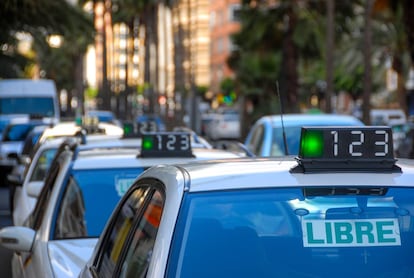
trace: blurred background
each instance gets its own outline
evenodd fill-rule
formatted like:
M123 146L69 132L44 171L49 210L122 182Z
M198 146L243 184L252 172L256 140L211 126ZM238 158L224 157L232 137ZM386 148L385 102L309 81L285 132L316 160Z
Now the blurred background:
M93 110L110 110L121 120L130 120L142 115L156 115L162 118L168 128L179 125L186 125L198 133L206 133L205 124L219 113L233 119L235 114L240 127L238 138L244 138L252 124L263 115L281 113L325 113L350 114L362 119L365 124L371 124L370 109L396 109L405 113L408 122L414 113L414 0L377 0L345 1L323 0L120 0L2 0L0 7L0 78L45 78L55 80L58 91L62 118L70 119Z

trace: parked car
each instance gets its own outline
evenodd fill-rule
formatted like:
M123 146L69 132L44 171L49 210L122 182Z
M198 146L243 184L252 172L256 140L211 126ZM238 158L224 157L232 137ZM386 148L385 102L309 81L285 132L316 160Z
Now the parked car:
M25 140L27 136L34 127L39 126L45 126L49 125L42 120L31 120L23 119L25 120L14 121L10 122L3 131L1 140L0 141L0 182L0 186L4 186L7 185L7 175L10 174L14 167L18 164L18 160L19 156L22 152Z
M107 220L116 204L136 178L140 174L151 166L162 164L173 164L181 162L192 162L217 158L238 158L237 154L206 148L192 149L191 144L190 134L156 134L147 136L141 140L135 140L135 146L131 144L121 146L118 142L123 139L116 139L105 144L98 142L99 146L93 144L81 145L77 142L67 142L65 147L59 149L52 161L44 182L39 182L28 186L27 193L36 199L36 204L32 212L23 225L5 227L0 230L0 244L14 251L11 262L13 277L78 277L79 272L89 258Z
M205 130L206 136L212 140L226 139L239 140L241 135L240 115L238 111L234 110L227 110L212 115L210 121L206 124L206 128Z
M196 278L307 277L411 277L414 271L411 255L414 251L414 174L412 161L397 160L393 157L391 132L389 128L353 127L306 129L300 156L223 160L152 167L141 175L119 202L99 239L92 256L82 270L80 278L105 277L137 277L156 278L165 277ZM359 144L361 136L365 138L364 145Z
M257 156L263 156L265 157L272 156L297 155L299 150L299 141L302 126L362 126L365 124L355 117L347 115L331 114L286 114L284 115L277 115L265 116L256 121L250 130L247 136L244 144L251 152Z

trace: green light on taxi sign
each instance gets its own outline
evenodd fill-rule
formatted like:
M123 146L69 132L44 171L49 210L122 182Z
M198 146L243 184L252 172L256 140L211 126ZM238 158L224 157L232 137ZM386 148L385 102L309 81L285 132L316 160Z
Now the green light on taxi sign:
M126 135L128 135L132 133L133 131L133 127L131 123L124 123L123 128L125 136Z
M321 157L323 156L324 148L324 143L323 132L319 130L305 130L301 131L303 132L301 139L301 156L305 158L316 158Z
M152 150L154 146L154 144L153 137L148 136L144 136L142 140L143 140L142 143L142 148L145 150Z

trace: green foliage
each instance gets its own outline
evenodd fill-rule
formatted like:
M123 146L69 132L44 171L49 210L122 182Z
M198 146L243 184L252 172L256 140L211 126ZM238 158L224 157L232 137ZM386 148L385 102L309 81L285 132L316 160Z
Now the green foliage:
M86 89L84 93L86 99L95 99L98 95L98 89L96 88L89 87L87 88Z
M208 90L208 87L206 86L197 86L197 91L198 95L204 97L204 96Z
M94 41L94 28L91 16L86 14L80 7L71 5L65 0L5 0L0 2L0 28L2 32L0 39L0 61L1 68L0 77L6 78L13 77L21 77L28 73L27 69L31 68L30 63L37 62L41 70L46 73L45 77L56 79L58 88L69 86L70 89L75 83L73 79L74 63L75 57L83 54L86 50L87 45ZM17 32L25 32L30 34L33 38L33 47L36 52L36 61L29 57L21 55L17 50L17 45L18 41L14 38ZM51 49L46 41L47 37L53 34L63 36L63 45L58 49Z

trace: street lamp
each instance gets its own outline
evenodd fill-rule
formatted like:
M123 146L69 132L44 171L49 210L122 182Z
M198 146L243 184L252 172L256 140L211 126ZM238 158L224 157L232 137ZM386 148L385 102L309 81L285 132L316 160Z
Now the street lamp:
M50 35L47 37L47 41L50 47L55 48L60 48L63 42L63 37L60 35L52 34L54 35Z

